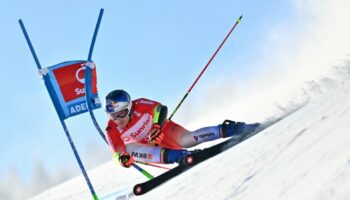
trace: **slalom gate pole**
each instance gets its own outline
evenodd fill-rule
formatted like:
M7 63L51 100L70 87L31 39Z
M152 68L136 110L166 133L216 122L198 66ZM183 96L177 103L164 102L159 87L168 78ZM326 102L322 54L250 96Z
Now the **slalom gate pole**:
M175 109L171 115L168 120L172 120L171 119L177 111L181 105L187 97L195 85L203 74L210 64L215 57L216 55L220 50L228 38L236 27L240 22L243 16L240 16L236 21L236 22L231 29L224 39L215 52L210 59L201 72L192 85L182 99Z
M64 130L71 147L83 175L91 193L94 200L98 200L98 198L96 194L89 178L87 174L83 164L80 158L76 148L71 137L67 127L64 121L60 117L61 124ZM42 68L37 56L35 52L31 42L24 25L21 19L19 21L20 26L27 42L33 57L39 70ZM45 76L44 75L44 79L46 87L49 93L51 93L50 88L51 90L52 86L50 82L49 77ZM55 106L55 108L57 112L57 108Z
M91 61L94 47L95 45L95 43L99 29L102 18L103 17L104 9L100 9L100 11L97 23L95 29L92 40L89 51L88 57L88 61Z
M93 122L96 128L100 135L107 144L108 144L104 134L100 127L99 126L92 110L91 101L92 89L91 87L92 73L91 71L94 66L86 66L85 71L85 94L88 111ZM95 29L90 47L88 58L88 62L92 62L92 57L93 51L95 44L96 39L100 25L103 16L104 10L105 9L101 9L99 15L97 23Z
M92 73L91 71L94 66L85 66L85 94L87 106L90 116L96 128L100 135L107 144L109 144L108 143L105 136L96 119L92 110L91 101L92 90L91 85L92 77ZM104 9L101 9L99 15L97 23L95 29L90 47L88 58L89 65L92 61L92 56L97 36L98 32L100 26L104 11ZM136 164L131 165L137 170L143 174L145 176L150 179L151 179L155 178L149 173Z

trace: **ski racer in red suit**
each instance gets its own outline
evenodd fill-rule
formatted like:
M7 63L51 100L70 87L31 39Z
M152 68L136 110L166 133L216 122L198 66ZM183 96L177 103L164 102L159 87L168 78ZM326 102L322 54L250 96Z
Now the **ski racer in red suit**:
M106 130L106 136L113 153L113 157L118 160L121 165L125 167L130 167L136 161L144 162L169 164L181 161L183 157L191 153L186 148L192 147L201 143L227 137L235 137L240 138L246 134L253 132L259 124L258 123L248 124L226 120L220 125L206 127L193 131L189 131L180 125L172 121L167 120L167 107L158 102L142 98L131 101L129 94L123 90L115 90L106 95L106 112L109 118Z

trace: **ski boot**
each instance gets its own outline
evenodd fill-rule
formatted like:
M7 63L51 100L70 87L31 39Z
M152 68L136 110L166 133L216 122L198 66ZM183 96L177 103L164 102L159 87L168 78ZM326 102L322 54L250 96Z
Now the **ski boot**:
M183 149L178 150L172 149L163 149L162 152L163 163L165 164L180 163L178 164L182 163L187 165L191 165L191 155L197 152L202 151L198 149L190 151Z
M191 154L191 152L184 149L177 150L175 149L163 149L162 152L162 159L164 164L167 164L178 163L182 162L183 158L186 156Z
M237 122L229 120L225 120L221 126L221 130L222 136L223 138L230 137L237 137L237 139L243 138L245 136L256 131L260 123L247 124L243 122Z

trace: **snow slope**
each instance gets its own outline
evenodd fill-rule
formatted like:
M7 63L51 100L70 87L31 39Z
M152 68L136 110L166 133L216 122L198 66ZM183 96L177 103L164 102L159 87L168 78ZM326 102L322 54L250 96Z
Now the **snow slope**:
M336 86L332 86L327 93L311 101L296 112L252 138L217 156L197 166L142 197L130 197L134 199L238 199L300 200L304 199L310 200L329 199L346 200L350 199L350 83L343 81ZM124 169L113 162L109 162L89 172L89 175L97 193L102 200L113 199L117 196L130 193L133 183L142 182L146 179L133 169ZM52 199L92 199L82 177L77 177L35 197L31 200L43 199L47 200ZM155 173L161 173L156 169L146 168Z

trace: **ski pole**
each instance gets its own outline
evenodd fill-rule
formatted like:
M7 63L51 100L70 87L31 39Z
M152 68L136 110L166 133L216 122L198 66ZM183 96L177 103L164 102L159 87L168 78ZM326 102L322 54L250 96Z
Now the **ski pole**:
M153 176L149 173L137 165L135 164L133 164L131 165L145 176L150 179L150 180L154 178L154 176Z
M235 28L240 22L243 16L241 15L236 21L236 22L224 39L215 52L210 59L201 72L192 85L182 99L175 109L171 115L168 120L172 120L171 119L175 113L176 113L178 109L187 97L195 85L203 74L210 64L214 58L226 41Z
M158 165L153 164L151 163L147 163L139 161L134 161L137 163L149 166L160 168L169 170L172 168L165 167Z

